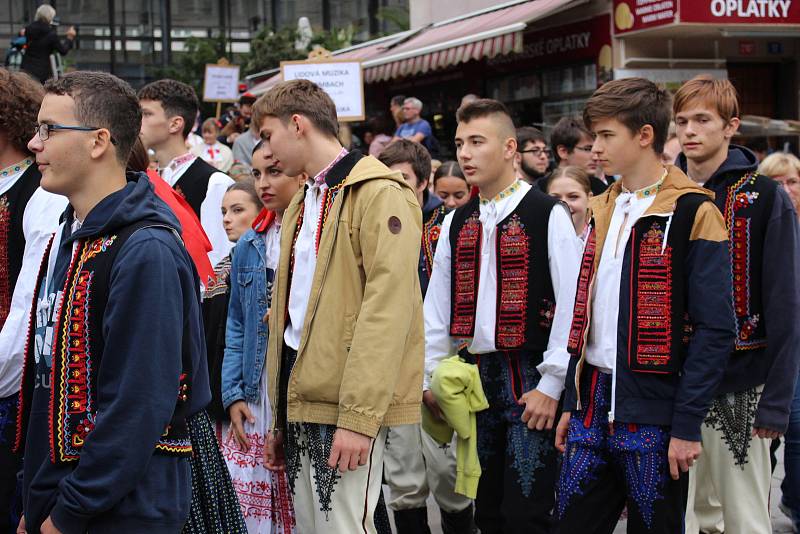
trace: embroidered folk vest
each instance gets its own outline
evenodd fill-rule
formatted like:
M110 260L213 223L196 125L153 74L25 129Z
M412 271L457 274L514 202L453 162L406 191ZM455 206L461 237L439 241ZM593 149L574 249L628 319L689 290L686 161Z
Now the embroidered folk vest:
M157 226L171 230L167 227L142 221L126 227L116 234L79 240L74 250L63 287L63 295L53 331L49 426L51 463L63 463L79 460L81 450L87 437L93 430L97 414L97 381L104 348L103 317L109 293L110 276L116 256L133 233L142 228ZM192 456L192 447L186 423L191 393L192 364L190 355L183 354L179 388L176 392L176 404L170 423L155 446L156 453L174 456ZM15 450L21 451L27 430L29 412L34 390L36 303L35 295L29 326L18 414ZM40 288L47 271L47 260L52 243L52 238L43 257L36 287Z
M679 197L673 215L650 215L640 218L633 227L625 250L621 276L618 330L626 335L621 340L626 341L627 363L631 371L666 374L675 372L682 365L691 332L691 325L687 314L686 275L684 261L689 251L689 240L697 210L702 203L709 200L705 195L691 193ZM582 357L590 323L591 294L595 275L595 260L597 252L595 223L593 219L580 267L572 325L568 341L568 350L573 356Z
M532 187L511 214L496 225L497 274L496 319L495 345L498 350L523 349L542 354L546 349L555 309L555 302L548 260L548 225L551 211L558 201ZM475 197L454 213L449 236L452 249L451 260L451 286L450 335L457 338L470 338L474 335L481 257L482 225L479 219L479 199Z
M22 265L25 245L25 239L23 231L23 220L24 212L28 202L38 187L41 177L35 165L30 165L11 188L0 196L0 329L4 324L10 311L11 300Z
M716 194L715 203L722 213L729 233L729 243L731 258L731 271L733 286L733 305L737 323L737 337L735 343L735 351L742 351L765 348L767 343L765 323L763 314L762 291L761 284L762 274L763 247L768 221L774 205L777 186L772 180L756 173L748 173Z
M202 203L207 195L208 185L211 175L219 171L201 158L197 157L194 161L186 170L174 185L174 189L183 196L198 217L200 219L200 212Z
M437 243L440 236L441 228L446 212L444 205L440 205L432 210L423 214L423 223L421 241L421 246L419 266L418 270L421 290L424 299L430 279L433 267L433 260Z

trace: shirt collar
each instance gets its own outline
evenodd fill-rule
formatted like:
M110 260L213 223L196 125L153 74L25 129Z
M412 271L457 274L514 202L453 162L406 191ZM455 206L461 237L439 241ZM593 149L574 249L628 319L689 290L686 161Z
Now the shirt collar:
M311 184L312 185L320 186L325 183L326 176L335 165L337 163L349 153L345 148L342 148L338 155L323 169L316 175L314 177Z
M512 195L521 188L521 183L519 179L516 179L512 184L489 200L482 197L480 197L480 203L483 207L490 203L496 203Z
M621 191L624 193L635 195L637 199L641 200L642 199L654 197L660 190L668 173L666 169L664 169L662 176L657 182L648 186L635 191L631 191L625 188L624 184L621 184L622 188Z
M189 152L175 158L166 166L164 170L168 169L173 172L188 162L193 161L196 157L193 153Z
M34 160L31 158L26 158L20 162L15 163L7 167L0 170L0 179L4 179L24 173L33 163Z

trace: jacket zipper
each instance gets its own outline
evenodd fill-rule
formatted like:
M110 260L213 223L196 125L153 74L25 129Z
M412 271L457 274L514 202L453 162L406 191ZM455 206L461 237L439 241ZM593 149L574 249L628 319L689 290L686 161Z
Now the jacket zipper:
M288 417L288 403L289 385L293 377L294 370L299 360L299 354L304 347L307 341L307 335L304 324L304 330L301 335L301 341L298 347L297 356L290 372L287 382L287 388L286 392L287 398L287 419ZM338 231L341 208L344 202L344 197L335 214L333 239L335 239ZM275 424L277 416L277 407L274 402L272 409L273 414L271 426L271 431L276 434ZM311 311L313 317L317 307L321 293L322 283L320 283L314 302L314 305ZM323 269L323 273L327 271L331 255L329 250L327 255ZM278 361L278 380L280 380L280 365L281 355ZM344 187L337 197L346 193ZM289 294L287 293L286 298L288 303ZM315 266L315 274L319 265ZM324 231L324 224L320 231ZM322 213L318 214L321 218ZM322 238L320 234L320 243ZM308 316L308 310L305 315Z

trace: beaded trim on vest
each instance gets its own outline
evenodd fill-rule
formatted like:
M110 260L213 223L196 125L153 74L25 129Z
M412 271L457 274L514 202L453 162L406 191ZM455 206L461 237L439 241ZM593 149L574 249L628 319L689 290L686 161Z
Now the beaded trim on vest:
M637 329L637 340L636 363L640 368L655 371L666 367L670 363L672 344L672 247L664 243L666 236L661 223L654 221L639 243L638 257L639 263L636 281L636 293L630 297L637 299L636 315ZM636 272L633 265L631 272Z
M456 267L454 274L453 317L451 322L450 335L456 337L472 337L474 333L474 327L477 293L480 271L480 255L482 227L479 217L479 212L477 209L464 223L459 233L454 252Z
M530 241L518 214L514 214L502 226L498 237L499 275L496 345L498 349L505 348L516 348L521 346L525 340L528 300L528 284L530 253Z
M573 319L568 340L568 349L571 354L579 356L582 354L585 341L585 334L588 328L589 315L588 311L590 292L590 285L594 276L596 247L596 232L592 227L588 235L580 267L574 307Z

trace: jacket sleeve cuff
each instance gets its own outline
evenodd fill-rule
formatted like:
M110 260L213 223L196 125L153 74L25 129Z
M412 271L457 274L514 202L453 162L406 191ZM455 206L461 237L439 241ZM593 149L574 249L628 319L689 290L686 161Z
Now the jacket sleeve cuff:
M541 378L536 388L540 392L555 400L559 400L564 389L564 380L550 374L544 374Z
M684 413L677 412L673 414L672 425L670 432L670 436L683 440L697 442L701 442L701 428L704 418Z
M373 438L376 437L380 429L380 422L371 417L351 411L343 411L340 409L336 427L348 430Z
M62 501L59 498L50 513L50 517L55 527L63 534L82 534L87 531L89 521L86 517L72 513L64 506Z
M223 408L227 411L230 406L235 402L245 399L244 392L239 388L235 388L224 393L223 392L222 398Z
M789 413L759 405L756 414L753 426L756 428L763 428L781 433L785 433L788 427Z

